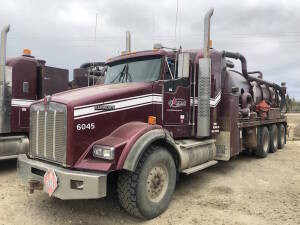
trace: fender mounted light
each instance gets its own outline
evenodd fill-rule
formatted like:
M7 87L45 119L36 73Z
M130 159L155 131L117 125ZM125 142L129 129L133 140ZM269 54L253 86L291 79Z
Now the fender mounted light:
M114 147L98 145L94 145L93 148L93 155L95 158L99 158L109 160L113 160L115 157L115 149Z

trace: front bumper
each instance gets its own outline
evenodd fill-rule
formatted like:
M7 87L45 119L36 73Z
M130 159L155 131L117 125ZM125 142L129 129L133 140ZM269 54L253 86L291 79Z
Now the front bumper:
M92 173L88 172L76 171L64 168L47 163L35 160L29 158L24 154L18 155L18 174L23 184L28 185L30 182L35 181L41 183L43 187L44 192L47 192L43 183L43 176L48 169L52 169L54 170L58 180L58 186L54 192L52 196L65 200L70 199L95 199L105 197L107 192L107 174ZM74 187L72 183L80 181L83 184L79 187Z

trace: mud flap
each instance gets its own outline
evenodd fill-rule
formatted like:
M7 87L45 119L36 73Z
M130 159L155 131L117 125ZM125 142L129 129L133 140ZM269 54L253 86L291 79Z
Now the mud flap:
M216 154L215 159L217 160L228 161L230 158L230 132L228 131L221 131L216 140Z

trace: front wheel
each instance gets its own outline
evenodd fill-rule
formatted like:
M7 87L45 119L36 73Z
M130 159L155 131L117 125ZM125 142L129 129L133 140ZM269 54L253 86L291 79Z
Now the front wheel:
M135 172L123 171L118 178L118 196L121 206L129 213L134 216L149 219L156 217L166 210L170 201L176 185L176 167L172 155L164 148L156 146L153 146L145 152L140 161Z

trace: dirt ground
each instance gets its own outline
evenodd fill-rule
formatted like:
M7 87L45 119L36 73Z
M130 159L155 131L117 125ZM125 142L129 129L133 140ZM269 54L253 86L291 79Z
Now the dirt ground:
M300 114L298 113L289 113L288 116L288 135L289 139L291 139L295 138L299 139L300 135Z
M77 224L156 224L215 224L247 224L251 225L258 224L300 224L300 141L289 141L284 150L280 150L264 159L259 159L249 156L242 155L228 162L220 163L215 166L188 176L182 176L177 185L173 199L167 211L157 218L149 221L145 221L131 217L120 209L115 198L108 198L97 200L87 200L65 201L49 198L47 194L38 191L31 195L26 188L20 185L16 172L16 160L2 161L0 165L0 224Z

